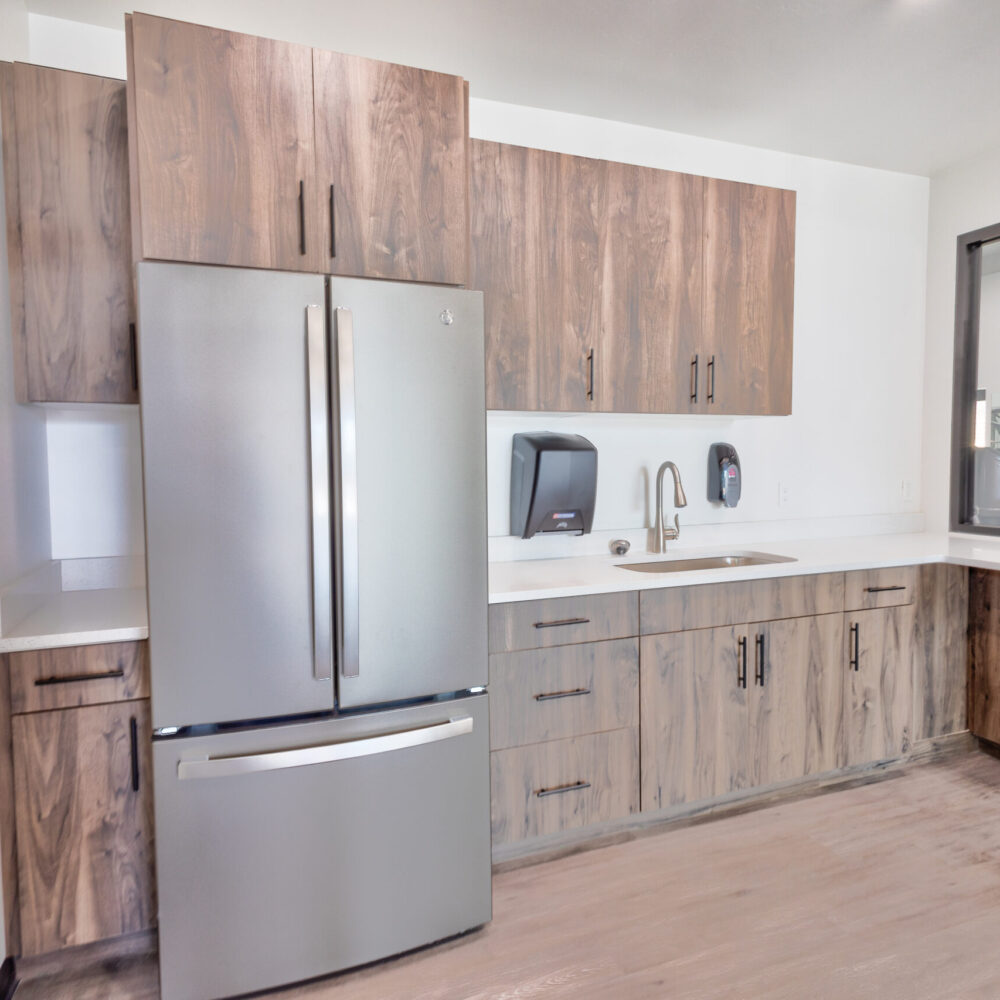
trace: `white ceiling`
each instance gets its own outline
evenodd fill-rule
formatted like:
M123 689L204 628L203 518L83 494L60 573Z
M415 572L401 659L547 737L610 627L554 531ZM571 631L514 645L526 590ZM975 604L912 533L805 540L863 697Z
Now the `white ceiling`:
M618 120L756 146L920 174L930 174L1000 143L1000 0L505 0L150 0L142 0L140 10L461 74L470 80L473 96ZM127 6L113 0L26 0L32 12L117 27Z

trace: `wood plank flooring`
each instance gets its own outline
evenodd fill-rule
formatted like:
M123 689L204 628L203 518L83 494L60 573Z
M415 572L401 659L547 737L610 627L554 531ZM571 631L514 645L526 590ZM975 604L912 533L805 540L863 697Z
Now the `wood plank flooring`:
M593 1000L703 1000L725 998L756 1000L896 1000L997 1000L1000 989L1000 759L976 752L894 771L876 781L505 872L494 878L494 923L468 937L391 962L267 995L275 1000ZM17 1000L155 1000L155 958L142 954L70 973L23 970Z

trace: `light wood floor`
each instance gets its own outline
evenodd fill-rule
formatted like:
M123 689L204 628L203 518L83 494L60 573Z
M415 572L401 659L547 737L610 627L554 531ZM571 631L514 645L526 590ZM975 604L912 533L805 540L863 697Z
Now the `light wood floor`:
M596 1000L744 998L748 1000L938 1000L996 1000L1000 995L1000 760L978 752L901 770L879 781L639 839L498 875L494 881L495 919L489 927L459 941L358 972L267 995L275 1000L496 1000ZM15 1000L151 1000L157 995L154 959L138 956L108 967L34 978L22 983Z

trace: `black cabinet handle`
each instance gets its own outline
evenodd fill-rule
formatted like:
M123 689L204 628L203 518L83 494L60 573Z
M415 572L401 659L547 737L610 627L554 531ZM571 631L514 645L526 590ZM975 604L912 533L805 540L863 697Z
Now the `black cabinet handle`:
M707 395L707 402L714 402L715 378L715 355L712 355L707 364L709 383Z
M870 587L866 587L864 592L873 594L887 592L903 591L907 589L905 585L890 585L892 586Z
M691 401L696 403L698 400L698 378L699 356L695 354L691 362L691 388L690 397Z
M533 793L538 797L543 797L575 791L582 790L591 787L591 783L584 781L579 781L549 788L538 789Z
M587 355L588 369L588 388L586 394L586 398L593 401L594 397L594 351L591 347Z
M330 235L330 255L332 259L336 257L335 215L335 187L331 183L329 191L329 213Z
M755 639L755 657L756 661L755 674L755 683L762 687L765 687L765 638L763 634L758 634Z
M138 792L140 785L138 747L137 724L136 718L134 716L130 718L130 739L131 761L131 779L133 792Z
M738 659L737 682L738 687L745 689L747 685L747 637L739 637L738 642Z
M533 625L536 629L574 625L578 624L589 623L591 619L584 617L578 617L546 622L537 622Z
M304 198L304 181L300 180L299 184L298 201L299 222L300 230L300 255L306 255L305 209Z
M574 689L549 693L540 693L533 696L537 702L560 699L564 698L589 695L592 693L590 688L583 687Z
M129 325L131 379L132 389L137 392L138 386L137 348L136 325L133 321Z
M51 676L37 679L33 682L35 686L46 686L124 677L124 669L117 669L98 673L87 673L57 676Z
M858 623L854 623L850 626L851 640L853 651L849 661L849 669L853 669L855 672L859 672L859 632L860 628Z

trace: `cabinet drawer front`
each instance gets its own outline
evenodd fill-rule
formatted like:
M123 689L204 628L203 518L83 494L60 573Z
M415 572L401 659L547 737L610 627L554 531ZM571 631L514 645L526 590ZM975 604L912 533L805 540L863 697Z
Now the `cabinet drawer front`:
M599 640L634 636L638 634L638 602L636 592L613 593L491 605L489 616L489 648L491 653L540 648Z
M497 751L491 755L493 843L498 844L549 834L630 815L638 812L638 729L629 729Z
M149 681L147 641L140 641L39 650L8 654L12 715L145 698L149 697Z
M845 585L845 611L868 610L893 606L912 604L916 580L916 568L911 566L846 573Z
M551 740L630 727L638 723L638 639L630 638L513 653L495 654L490 656L491 746L494 750Z
M840 612L844 607L844 573L833 573L808 576L796 576L644 591L640 592L640 634L646 635Z

